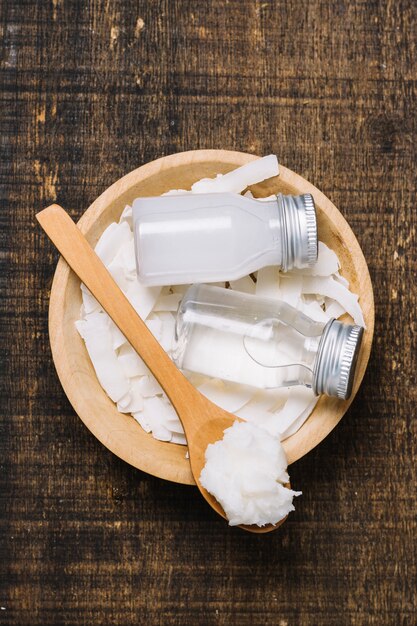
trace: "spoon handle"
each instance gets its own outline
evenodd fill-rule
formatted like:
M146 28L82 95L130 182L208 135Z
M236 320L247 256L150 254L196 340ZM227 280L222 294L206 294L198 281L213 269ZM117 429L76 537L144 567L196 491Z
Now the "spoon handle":
M105 310L149 368L173 404L181 419L188 415L191 396L193 403L198 402L201 396L173 363L137 313L69 215L59 205L52 205L35 215L38 222L69 265Z

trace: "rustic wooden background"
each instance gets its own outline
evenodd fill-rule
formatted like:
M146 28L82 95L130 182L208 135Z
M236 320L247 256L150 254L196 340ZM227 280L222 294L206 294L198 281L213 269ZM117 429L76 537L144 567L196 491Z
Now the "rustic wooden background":
M416 625L416 278L416 0L388 0L217 0L202 2L195 0L3 0L1 4L2 58L0 263L1 299L1 568L0 623L11 625L177 625L181 626ZM340 426L318 448L291 468L292 483L304 492L293 515L278 533L255 537L225 526L192 488L166 483L132 469L98 443L74 414L60 386L50 356L47 326L48 298L57 254L33 221L35 212L56 199L77 217L111 183L140 164L163 155L194 148L228 148L260 154L277 153L281 162L319 186L346 215L364 250L375 285L377 334L370 366L359 395Z

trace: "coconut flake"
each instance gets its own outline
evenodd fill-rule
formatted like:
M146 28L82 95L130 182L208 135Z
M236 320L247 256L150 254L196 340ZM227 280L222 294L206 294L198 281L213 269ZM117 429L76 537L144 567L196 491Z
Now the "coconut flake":
M236 412L237 415L252 422L252 417L258 413L263 412L267 412L270 417L273 411L284 405L288 398L289 394L289 388L283 386L283 388L260 390L253 394L249 402Z
M120 364L124 372L127 377L132 378L139 376L147 375L150 371L146 365L129 343L125 343L120 349L117 357Z
M181 189L174 189L161 194L162 196L181 195L182 195L190 193L190 191L189 190Z
M82 300L84 311L84 315L87 315L96 311L101 311L102 309L100 305L96 299L91 293L85 285L81 283Z
M193 193L211 193L232 192L239 193L245 190L249 186L263 181L267 179L279 175L279 170L278 161L276 155L269 155L246 164L223 175L218 175L214 179L205 178L193 184L191 189Z
M256 199L261 202L266 202L277 201L277 195L275 194L270 195L265 197L257 197Z
M350 284L348 280L343 276L339 273L338 273L334 275L334 277L336 281L341 283L344 286L349 289Z
M168 352L171 351L173 345L175 329L175 319L171 312L165 312L161 311L161 312L156 313L157 317L162 321L162 332L160 340L160 343L164 350Z
M333 318L337 319L346 313L345 309L337 302L328 298L326 298L325 303L325 309L326 313L329 318L329 319Z
M124 404L124 412L130 413L134 413L143 410L144 400L141 394L140 389L140 378L130 378L130 393L128 394L129 398L128 402Z
M130 412L129 410L125 410L131 402L132 398L130 392L126 393L117 403L117 407L119 412Z
M301 296L303 284L303 277L298 275L292 274L281 274L280 289L280 299L285 302L298 309L301 300Z
M111 333L112 341L113 350L117 350L127 342L126 338L120 330L112 320L108 317L109 328Z
M280 288L280 275L278 267L274 266L269 266L260 269L257 274L256 291L257 296L276 299L280 299L281 295Z
M108 270L116 283L124 293L127 293L131 283L129 276L127 272L124 264L119 253L112 261L107 267Z
M87 350L89 355L98 379L101 385L112 400L117 403L124 396L129 392L130 386L116 355L112 345L111 335L108 327L104 320L98 318L99 314L93 313L84 320L84 324L77 322L76 326L85 342Z
M120 255L120 261L124 268L127 274L127 277L131 280L137 280L136 263L135 251L134 238L131 241L125 244L119 253L118 256Z
M160 295L153 309L156 312L176 312L178 308L179 303L182 298L183 297L181 293L171 293L173 294Z
M145 398L149 398L158 395L162 395L163 391L156 379L152 376L143 376L138 383L138 389L141 395Z
M136 281L130 283L126 293L128 299L136 311L143 320L146 319L151 312L159 296L162 287L148 287Z
M166 404L158 395L153 397L144 399L144 408L142 412L151 428L154 436L160 427L164 427L168 430L174 431L181 434L184 432L180 421L172 405Z
M296 417L294 416L292 420L288 420L289 424L287 428L282 430L280 434L281 440L282 441L288 438L297 432L301 427L310 415L315 407L318 401L319 397L314 397L311 401L300 414Z
M283 408L275 414L274 418L268 425L267 430L274 435L278 435L283 439L289 436L289 431L300 416L304 414L306 419L315 405L319 398L314 395L312 390L302 386L299 386L291 388L288 399ZM291 430L292 434L296 430ZM295 429L298 430L299 426Z
M106 266L107 268L122 246L128 243L132 240L133 234L128 223L124 221L118 224L114 222L107 227L104 231L95 247L95 252Z
M320 322L327 323L331 318L326 308L325 312L317 301L313 301L308 303L302 303L302 306L300 308L304 314L308 316L315 321Z
M153 437L158 440L166 442L170 442L172 439L172 432L168 429L161 425L157 425L159 426L154 427L152 433Z
M226 411L234 413L250 400L254 393L252 388L237 384L229 383L216 379L212 379L197 388L203 395Z
M132 415L134 418L140 425L146 433L151 433L152 430L151 423L149 420L147 414L146 416L142 409L141 411L137 412L132 412Z
M365 327L362 311L358 303L358 296L349 291L348 289L331 277L304 277L303 282L302 292L312 294L319 294L336 300L354 320L356 324Z
M132 206L128 205L126 205L121 215L119 222L127 222L131 230L133 228L133 224L132 219L133 219L132 210Z
M147 319L145 323L148 328L152 333L157 340L160 341L162 337L163 330L163 326L162 322L159 317L153 316Z
M176 433L172 433L171 443L174 443L182 445L187 445L187 441L185 435L186 434ZM185 458L189 458L189 455L188 457Z
M320 276L329 276L338 272L340 268L340 263L336 253L325 244L319 240L318 247L318 257L316 263L311 267L294 270L297 273L301 273L305 275Z
M230 281L230 287L234 290L250 294L254 294L256 285L250 276L246 276L236 280Z

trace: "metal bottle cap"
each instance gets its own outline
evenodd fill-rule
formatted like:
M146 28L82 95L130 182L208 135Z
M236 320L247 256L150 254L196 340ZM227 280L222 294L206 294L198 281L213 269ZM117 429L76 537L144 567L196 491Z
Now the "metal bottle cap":
M285 272L294 268L304 268L312 265L317 261L318 249L317 221L314 200L311 194L305 194L297 196L278 194L277 199L283 223L282 234L282 246L283 250L282 259L282 267Z
M350 397L352 390L356 365L364 330L361 326L346 324L331 319L327 324L321 338L317 354L314 370L313 390L317 394L325 393L326 395L333 396L346 400Z

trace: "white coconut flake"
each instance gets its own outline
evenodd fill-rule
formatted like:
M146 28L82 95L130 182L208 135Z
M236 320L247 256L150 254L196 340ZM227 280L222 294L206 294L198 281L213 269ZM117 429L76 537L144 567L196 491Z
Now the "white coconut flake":
M280 273L278 267L274 266L269 266L260 269L257 273L256 292L257 296L275 299L281 299L280 284Z
M181 189L173 189L162 194L160 195L165 196L182 195L190 193L190 191L189 190Z
M141 394L140 389L140 378L130 378L130 386L129 401L126 403L124 403L124 412L131 413L137 412L143 410L144 400Z
M254 393L253 388L231 383L226 383L222 380L212 379L197 388L203 395L226 411L234 413L250 400Z
M362 311L358 303L358 296L350 291L340 283L336 281L333 277L304 277L303 282L303 292L308 294L317 293L335 300L339 303L358 325L365 327Z
M259 411L266 411L270 414L275 410L284 405L288 398L290 390L287 386L282 388L258 390L255 394L253 394L249 402L242 407L236 414L240 417L250 420L250 416L255 414Z
M132 378L145 375L150 374L150 372L147 366L139 356L133 349L129 343L125 343L120 349L117 357L121 367L127 377Z
M277 196L274 194L264 197L260 197L256 198L258 201L265 202L270 202L275 200L275 201L277 200Z
M302 306L298 308L300 308L304 314L308 316L315 321L322 322L326 323L331 317L326 308L325 312L317 301L314 301L306 303L302 303Z
M94 296L90 292L86 286L81 282L82 301L84 310L84 315L87 315L93 312L97 311L101 311L102 309L100 305Z
M107 267L108 270L116 283L124 293L127 293L130 287L131 283L129 279L129 275L127 274L126 269L120 254L118 254Z
M337 302L326 297L325 302L325 309L326 313L329 318L329 319L333 318L337 319L342 316L346 312L344 308Z
M175 329L175 319L171 312L162 312L155 313L162 322L162 334L160 339L160 343L164 349L164 350L168 352L172 349L173 345Z
M161 289L160 287L151 287L145 286L136 280L130 283L125 295L126 295L128 299L139 315L143 320L146 319L151 312L159 296Z
M306 412L309 407L311 408L306 417L310 414L318 399L314 394L312 390L302 386L291 387L288 399L283 408L275 413L275 418L268 424L267 430L272 434L284 438L288 437L287 430L294 424L295 418Z
M118 224L114 223L110 224L105 230L101 236L95 248L96 253L107 267L111 262L122 247L131 241L133 234L131 229L128 223L124 221Z
M144 408L142 412L146 419L146 423L150 425L153 435L156 438L155 432L158 433L158 428L163 427L168 430L182 434L184 432L180 421L173 407L164 402L158 395L153 397L144 399Z
M301 273L305 275L320 276L329 276L338 272L340 268L340 263L336 253L325 244L319 240L318 247L318 257L316 263L311 267L294 270L295 273Z
M160 295L153 309L156 312L162 312L166 311L171 312L176 312L178 308L179 303L183 296L181 293L171 293L173 294Z
M280 287L280 299L285 302L298 309L301 301L302 288L303 286L303 277L295 274L281 274Z
M101 311L93 311L93 312L85 316L83 320L78 320L75 324L78 331L84 340L89 336L99 330L105 332L109 330L109 318L105 312Z
M172 432L168 429L161 425L157 425L159 426L154 427L152 433L154 438L165 442L171 442L172 438Z
M148 398L152 397L156 395L162 395L163 391L159 384L151 374L150 376L143 376L138 383L138 389L140 393L144 398Z
M279 175L279 170L278 161L276 155L270 155L251 162L228 173L223 175L219 175L215 178L211 179L203 179L193 184L191 189L193 193L213 193L230 192L239 193L245 190L249 186L263 181L267 179Z
M256 285L250 276L246 276L236 280L230 281L230 287L234 290L250 294L255 294L255 289Z
M232 427L226 429L222 440L208 446L205 454L206 462L200 476L201 485L222 505L230 525L251 524L262 526L279 522L294 509L293 498L302 494L284 486L289 481L286 456L279 439L253 424L235 422Z
M171 443L174 443L182 445L187 445L187 441L185 435L180 433L172 433ZM186 455L186 458L189 458L189 456L187 457Z
M148 328L152 333L157 340L160 341L162 337L163 329L163 324L160 318L156 316L152 316L152 320L150 317L145 321L146 325Z
M97 324L89 322L88 318L83 324L76 322L76 327L84 340L99 382L109 396L114 402L118 402L124 396L129 392L130 388L129 382L119 362L112 345L111 334L107 325L102 324L97 320ZM90 321L93 316L97 319L97 314L93 313L90 317Z
M151 423L148 419L147 415L144 414L143 409L141 411L137 412L133 412L132 415L134 418L140 425L146 433L151 433L152 431Z
M319 398L315 396L311 401L305 408L298 416L297 418L288 419L288 425L284 430L281 425L280 439L283 441L288 438L297 432L311 414L317 403Z
M121 215L120 219L120 223L126 221L131 229L133 228L133 224L132 220L133 220L132 210L132 206L128 205L127 204Z
M109 326L111 334L112 339L112 343L113 349L117 351L122 346L127 342L126 338L114 322L108 317Z
M136 260L135 255L134 238L130 242L125 244L122 249L119 253L121 258L120 259L129 279L132 280L137 280L136 267Z
M339 282L347 288L349 289L350 285L349 281L343 276L339 273L334 275L335 280Z

